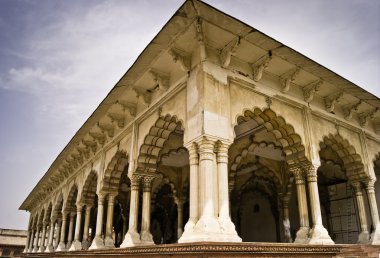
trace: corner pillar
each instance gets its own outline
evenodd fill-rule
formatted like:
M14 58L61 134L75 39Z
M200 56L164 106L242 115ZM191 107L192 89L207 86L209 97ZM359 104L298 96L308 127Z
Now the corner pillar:
M108 196L108 204L107 213L106 228L105 247L108 248L113 248L115 247L113 238L112 237L113 216L114 214L114 204L116 193L109 193Z
M151 199L151 189L152 183L155 177L153 174L153 176L145 175L142 180L143 186L143 194L142 215L141 236L141 243L144 244L154 244L153 237L150 231L150 227Z
M98 209L97 213L96 230L95 236L90 247L88 248L91 250L96 249L100 249L104 248L104 242L102 236L103 221L104 213L104 196L103 194L99 194L98 197Z
M88 238L89 236L89 228L91 212L92 206L86 205L85 214L85 219L83 233L82 243L82 247L85 251L86 250L89 248L90 243Z
M376 245L380 244L380 232L379 217L376 199L374 186L375 180L371 180L366 183L366 190L368 198L369 205L371 216L373 231L371 232L370 239L370 243L372 244L376 244Z
M286 197L282 198L283 217L284 236L285 242L288 243L292 243L293 241L292 237L291 236L290 228L289 209L289 198L288 196L284 196Z
M38 250L39 239L40 231L40 226L38 223L36 227L36 232L35 234L33 248L33 252L37 252Z
M368 227L364 202L362 191L361 184L360 182L353 182L352 185L354 189L357 206L359 216L360 230L357 243L362 244L367 244L369 241L369 236Z
M334 244L333 240L332 240L327 231L322 224L322 220L320 203L317 180L317 169L314 165L310 165L307 169L307 178L309 191L310 203L312 219L313 227L310 233L310 239L309 244Z

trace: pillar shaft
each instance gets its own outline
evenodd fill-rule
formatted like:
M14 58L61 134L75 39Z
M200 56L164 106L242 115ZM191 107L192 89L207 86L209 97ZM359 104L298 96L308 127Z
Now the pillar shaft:
M285 197L282 201L283 209L283 220L284 232L284 236L285 242L289 243L293 242L291 235L290 228L289 210L288 203L289 205L289 198Z
M355 195L357 206L359 218L360 226L360 232L358 238L358 243L364 243L362 244L368 243L369 239L369 234L368 230L366 214L363 196L360 182L354 182L356 183L352 183L352 184L354 188Z
M104 242L102 237L103 227L104 207L104 195L100 194L98 196L98 209L97 213L96 230L95 236L90 247L88 248L91 250L95 249L99 249L104 248Z
M106 231L105 246L109 248L111 248L115 247L114 245L114 241L112 238L113 219L114 208L115 194L109 194L108 199L107 217L106 226Z
M93 207L87 205L85 211L85 219L83 233L83 237L82 242L86 242L88 245L89 228L91 212L91 208Z
M30 238L28 252L32 252L33 250L33 246L35 235L35 229L32 229L31 233L31 237Z
M138 232L137 233L138 216L139 194L139 189L141 176L135 174L131 178L131 190L130 201L129 228L124 238L124 240L120 247L124 248L125 247L135 246L141 243L140 236Z
M33 252L37 252L38 250L39 237L40 233L40 227L38 223L37 225L34 241L33 248Z
M69 248L71 246L73 239L74 223L75 213L73 212L71 213L70 214L69 229L67 241L67 248Z
M42 232L41 236L40 245L38 251L39 252L44 252L45 248L46 236L47 227L48 225L46 221L44 221L43 224L42 228Z
M61 228L60 239L58 247L57 246L57 251L64 251L66 250L65 239L66 230L67 224L67 214L66 212L62 212L62 221Z
M380 244L380 232L379 217L377 205L376 200L374 185L375 181L374 180L370 180L370 181L366 183L366 188L369 204L369 205L371 216L373 230L371 233L371 237L370 242L373 244Z
M57 248L60 242L61 236L62 220L58 220L57 223L57 230L55 243L54 248Z
M82 208L83 208L81 204L77 205L77 211L76 222L75 227L74 240L69 250L72 251L77 250L81 250L82 248L82 244L80 240L80 234L82 218Z
M24 253L28 252L30 245L30 241L32 230L31 231L32 225L32 215L31 213L29 219L28 228L27 239L25 244L25 248L23 252Z
M307 169L306 167L309 192L311 212L312 217L313 227L310 235L310 239L309 243L312 244L334 244L334 243L329 235L327 230L324 227L322 223L322 219L319 196L317 180L317 169L314 165L310 165Z
M183 232L183 201L181 200L180 199L177 203L177 238L180 238Z
M150 229L151 197L151 189L152 183L155 177L153 176L144 176L143 181L143 194L142 215L141 236L141 241L145 244L153 244L153 238Z
M47 248L46 247L45 252L50 252L54 251L53 245L53 241L55 225L56 218L52 217L51 222L50 220L50 225L48 241Z

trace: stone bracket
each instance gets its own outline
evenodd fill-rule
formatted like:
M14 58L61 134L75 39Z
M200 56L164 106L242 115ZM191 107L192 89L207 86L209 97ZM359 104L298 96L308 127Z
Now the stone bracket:
M322 84L323 84L323 80L318 80L309 84L304 87L303 92L305 102L311 102L313 98L315 93L319 91Z
M338 93L334 95L331 97L327 97L323 100L325 100L325 103L326 111L330 113L334 111L336 103L338 103L341 99L343 96L343 92L338 92Z
M293 82L299 74L300 72L300 68L298 67L296 67L292 69L280 76L280 81L282 86L282 90L280 90L284 93L288 92L290 88L291 82Z
M180 53L180 51L173 48L172 47L169 51L169 53L172 57L174 62L177 63L184 72L189 72L191 68L191 58L186 55L182 53Z
M360 106L362 103L361 99L359 102L346 109L345 108L344 114L345 112L345 118L346 120L350 120L352 118L353 114L353 113L358 111Z
M358 115L359 121L360 126L363 127L368 125L369 121L374 119L377 112L378 112L378 108L376 108L373 110L368 112L362 113L361 113Z
M154 89L157 89L161 91L167 91L170 85L169 83L170 81L170 75L167 74L163 72L159 71L155 69L150 69L149 72L153 80L156 84Z
M236 37L226 45L220 52L220 58L222 66L223 67L225 68L229 66L231 60L231 56L235 54L239 45L240 45L240 37Z
M259 59L254 63L252 65L253 74L253 78L252 79L257 82L258 81L261 79L263 74L265 70L268 66L272 58L272 55L270 51L268 54L264 56Z

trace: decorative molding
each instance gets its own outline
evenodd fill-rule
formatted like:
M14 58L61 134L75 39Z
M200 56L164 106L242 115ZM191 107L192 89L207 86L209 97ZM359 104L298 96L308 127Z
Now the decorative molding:
M325 102L326 111L330 113L334 111L336 103L338 103L341 99L343 96L343 92L339 92L329 97L326 97L324 98Z
M358 111L359 108L362 103L361 99L359 102L344 110L345 115L345 119L348 120L350 120L352 117L353 113Z
M156 84L154 89L156 89L162 91L167 91L170 85L169 83L170 81L170 77L169 75L162 72L154 69L150 69L149 72L153 80Z
M125 126L125 118L124 114L117 113L115 112L109 112L108 114L107 112L107 116L111 119L112 122L116 122L117 126L121 129Z
M231 60L231 56L236 53L237 49L240 44L240 37L236 37L225 46L220 52L220 58L222 66L222 67L227 68L229 65Z
M189 72L191 68L191 59L185 55L181 53L173 48L170 48L168 52L172 57L174 62L177 63L184 72Z
M113 125L108 123L104 123L98 122L97 125L102 131L102 132L106 132L109 137L112 138L114 135L114 127Z
M378 108L375 108L375 109L371 111L358 114L359 122L360 126L363 127L368 125L369 121L374 119L375 118L375 114L378 112Z
M291 82L293 82L299 74L300 72L300 68L298 67L296 67L292 69L280 76L280 81L282 86L282 90L280 90L284 93L288 92L290 88Z
M89 132L89 135L101 145L104 145L105 141L105 135L103 133L97 132Z
M272 98L268 96L265 98L266 104L267 102L267 106L270 110L272 103Z
M304 87L303 92L305 102L311 102L314 96L315 92L317 92L321 89L320 88L324 81L322 80L318 80L309 84Z
M151 102L151 93L144 93L140 90L135 87L132 87L132 89L136 94L136 98L137 96L138 101L144 105L144 106L149 107L149 106Z
M83 139L82 142L88 149L88 147L91 148L92 152L95 153L96 153L97 147L97 143L95 141ZM89 134L93 139L97 139L95 137L91 135L91 131Z
M253 77L252 79L257 82L258 81L261 79L263 74L265 70L268 66L272 58L271 52L268 53L268 54L262 57L253 64L252 63Z

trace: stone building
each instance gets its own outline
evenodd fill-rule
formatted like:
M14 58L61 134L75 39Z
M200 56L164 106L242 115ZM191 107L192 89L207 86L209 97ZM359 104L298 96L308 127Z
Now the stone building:
M378 212L380 184L375 180L380 173L380 128L379 99L339 75L244 23L200 1L186 1L152 41L66 146L20 207L30 212L26 253L88 250L154 244L200 242L275 242L317 244L353 243L380 244L380 229Z
M4 229L0 229L0 257L16 257L20 256L23 251L24 250L28 232L24 230Z

